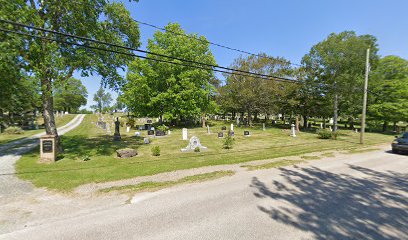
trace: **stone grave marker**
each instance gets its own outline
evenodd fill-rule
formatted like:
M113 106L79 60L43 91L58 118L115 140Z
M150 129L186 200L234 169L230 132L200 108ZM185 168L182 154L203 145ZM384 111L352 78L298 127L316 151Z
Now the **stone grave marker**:
M231 124L230 129L232 131L234 131L234 126L235 125Z
M248 131L244 131L244 136L246 137L250 136L250 132Z
M171 130L168 130L168 135L171 135Z
M118 116L115 122L115 127L114 140L116 141L120 141L121 137L119 130L120 130L120 122ZM106 122L105 124L105 129L106 127Z
M148 135L150 136L154 135L154 131L152 130L148 130Z
M234 137L235 133L234 135L234 131L229 131L228 134L229 136Z
M141 133L139 132L135 132L135 136L138 137L142 136L141 135Z
M323 129L323 123L320 123L320 129Z
M219 132L218 134L218 138L223 138L223 132Z
M226 126L222 126L221 130L224 131L226 130Z
M207 125L207 134L211 134L209 125Z
M292 124L291 127L291 135L289 136L293 137L297 137L296 136L295 124Z
M188 140L188 132L187 128L183 128L182 131L182 140Z
M54 135L45 135L40 138L40 161L44 163L50 163L55 162L57 154L57 149L55 144L56 142L56 136Z
M329 126L329 130L332 131L333 131L331 126Z
M194 136L190 139L188 146L185 148L181 149L182 152L187 152L194 151L197 147L201 150L199 151L206 150L207 150L207 147L202 146L198 137Z
M148 138L144 138L144 144L150 144L150 140Z
M264 122L262 128L264 132L266 129L265 124Z
M127 126L126 130L128 134L130 131L130 126Z

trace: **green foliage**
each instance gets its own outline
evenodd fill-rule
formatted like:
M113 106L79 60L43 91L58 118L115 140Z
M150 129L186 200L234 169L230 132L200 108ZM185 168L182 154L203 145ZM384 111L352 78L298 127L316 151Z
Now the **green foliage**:
M162 116L170 120L180 118L184 118L191 119L199 116L203 113L210 112L214 108L215 104L213 100L215 93L215 89L213 85L214 77L212 70L196 69L198 68L175 65L149 60L136 59L130 64L127 76L128 83L124 87L124 93L121 99L132 112L139 116ZM215 60L209 48L209 44L204 37L191 34L189 36L203 40L199 41L181 35L185 33L178 24L170 24L165 27L168 32L163 32L159 31L155 33L153 39L149 39L147 49L152 52L178 58L210 64L215 64ZM147 54L149 58L169 60L166 58L160 57Z
M73 78L69 78L68 80L54 90L54 109L59 110L67 111L71 113L79 112L78 111L79 108L87 103L87 98L88 94L86 88L80 80Z
M200 152L200 148L198 147L197 146L194 150L194 152Z
M160 147L158 146L154 146L151 148L152 156L160 156Z
M4 130L4 133L9 134L23 134L24 132L20 127L12 126L13 127L9 127Z
M370 83L370 90L376 94L371 94L370 101L371 103L368 107L368 116L377 120L381 120L386 122L390 121L391 122L404 121L408 119L408 65L408 61L396 56L386 56L380 60L378 67L373 73Z
M90 107L96 110L100 113L102 113L110 111L110 104L112 100L111 94L109 92L105 92L103 88L101 87L94 95L93 99L95 103L97 104Z
M317 130L318 138L321 139L335 139L333 140L337 139L338 134L337 130L336 132L333 132L327 129L319 129Z
M228 134L227 135L224 139L223 145L223 149L232 149L234 144L235 140L233 137Z
M168 130L168 127L165 125L161 125L157 127L157 130L161 131L165 131Z

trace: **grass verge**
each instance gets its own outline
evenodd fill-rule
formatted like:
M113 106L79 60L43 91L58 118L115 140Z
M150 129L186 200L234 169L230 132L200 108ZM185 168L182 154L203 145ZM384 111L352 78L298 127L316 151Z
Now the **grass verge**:
M304 162L305 161L299 160L281 160L277 161L264 164L258 165L243 165L240 167L247 168L248 171L258 170L265 169L276 168L286 166L293 165Z
M106 193L114 191L127 192L125 193L132 192L130 193L143 192L147 192L145 191L151 192L178 185L190 183L207 181L216 179L227 176L231 176L236 173L233 171L216 171L214 172L207 173L195 175L185 177L175 181L153 182L144 182L134 185L129 185L113 187L102 189L101 188L100 192Z

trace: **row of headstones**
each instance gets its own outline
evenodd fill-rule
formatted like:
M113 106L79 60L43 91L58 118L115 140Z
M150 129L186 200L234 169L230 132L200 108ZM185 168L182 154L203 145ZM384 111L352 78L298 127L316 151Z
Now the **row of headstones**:
M68 112L60 111L56 111L54 115L57 117L62 117L67 114L68 114Z

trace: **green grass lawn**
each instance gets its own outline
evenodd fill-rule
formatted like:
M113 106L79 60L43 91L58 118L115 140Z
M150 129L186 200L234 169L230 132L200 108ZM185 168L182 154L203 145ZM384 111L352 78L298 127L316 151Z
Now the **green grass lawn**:
M33 135L44 132L44 129L39 129L35 130L26 130L21 134L12 134L0 133L0 144L4 144L13 141L32 136ZM56 123L57 127L60 127L66 124L73 119L76 115L74 114L67 114L62 117L56 117ZM42 117L39 121L39 124L42 124Z
M269 159L286 156L290 156L313 152L318 152L326 150L335 150L356 149L360 148L359 141L359 135L350 131L342 131L338 140L324 140L318 139L316 133L299 133L296 138L289 137L289 129L284 129L267 127L267 131L262 131L262 126L256 126L250 129L235 127L235 143L233 149L228 150L222 149L223 140L216 136L222 125L229 127L230 123L212 122L211 133L209 136L206 129L200 128L193 128L188 130L188 137L196 136L200 138L202 145L208 147L208 151L183 153L179 149L186 147L189 141L182 141L181 128L172 129L170 136L151 138L151 145L144 145L143 138L138 138L134 136L135 129L129 133L125 133L125 127L121 128L122 141L114 142L111 136L107 136L105 131L96 127L97 115L87 115L82 124L62 137L65 153L60 156L60 160L53 164L38 164L39 154L39 149L25 155L17 162L16 166L19 177L32 182L35 186L68 191L80 185L93 182L103 182L155 174L170 171L215 165L241 163L256 160ZM366 133L366 145L370 145L392 141L393 136L371 133ZM126 147L137 149L138 156L127 159L117 159L115 150ZM150 154L152 146L160 146L161 156L155 157ZM244 130L249 130L251 134L250 138L243 135ZM142 137L147 135L147 131L142 131ZM82 160L89 157L88 161Z

